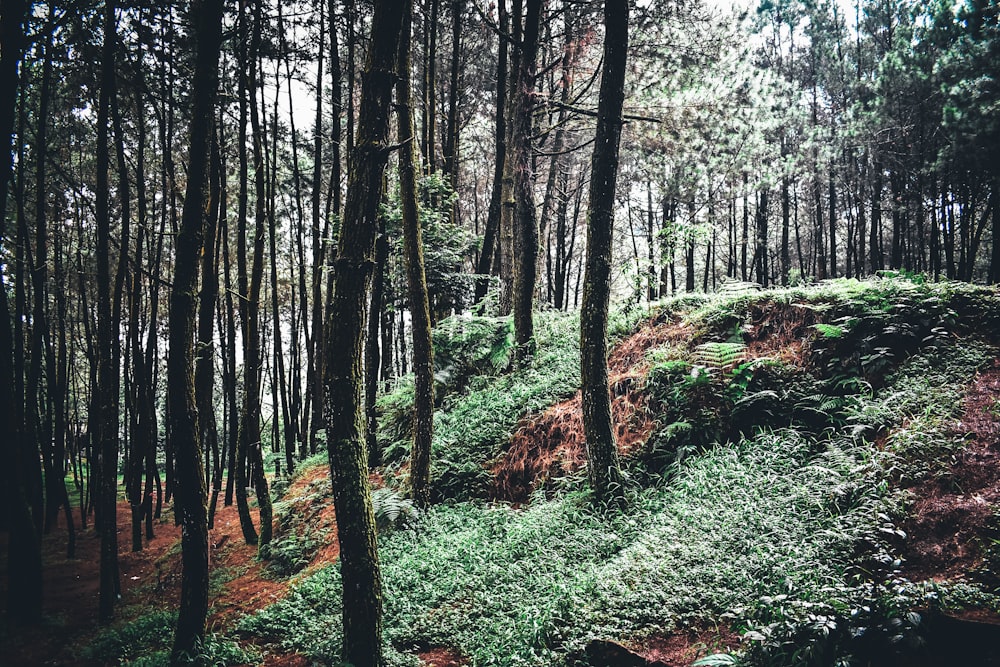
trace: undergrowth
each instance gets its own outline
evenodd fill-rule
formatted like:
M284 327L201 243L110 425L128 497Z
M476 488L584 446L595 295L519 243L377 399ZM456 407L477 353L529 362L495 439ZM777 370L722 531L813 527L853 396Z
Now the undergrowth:
M485 497L492 479L486 465L501 452L518 422L526 415L537 412L577 391L580 383L579 360L579 316L556 313L538 313L535 322L536 353L527 365L516 373L506 372L513 346L510 318L454 318L435 333L436 400L441 408L436 412L432 456L432 493L435 500L449 499L456 500ZM394 391L379 399L379 443L389 472L407 463L411 444L412 381L404 381ZM633 330L637 321L647 312L636 308L624 313L615 313L609 327L612 336L620 336Z
M101 631L83 651L81 657L106 664L126 664L135 667L166 667L170 664L170 653L177 617L177 612L155 611ZM234 640L220 635L209 634L203 642L197 664L213 667L225 667L230 665L255 664L261 659L257 649L243 647Z
M899 489L936 469L962 442L949 431L967 381L997 350L971 337L967 315L981 305L996 317L996 292L963 286L933 286L886 279L873 284L842 280L816 288L690 300L687 320L697 328L698 353L653 355L648 385L661 425L638 458L652 475L632 461L628 512L595 511L585 490L568 489L549 499L539 492L523 510L475 501L489 482L487 463L498 453L520 418L574 392L579 382L575 318L540 317L537 355L527 369L505 374L492 362L443 399L436 420L434 484L436 498L456 501L411 516L398 495L384 494L400 522L380 536L385 612L386 661L389 666L417 665L416 653L431 646L447 646L477 665L577 665L591 639L638 639L720 619L747 638L746 665L846 665L853 654L893 655L919 634L918 606L982 598L982 592L918 586L900 577L899 546L907 496ZM271 639L326 664L337 664L341 638L339 570L334 564L297 582L286 599L240 622L240 630ZM745 347L778 329L808 341L814 354L802 364L744 357ZM410 445L403 433L386 428L385 461L399 467ZM406 406L405 385L382 401L383 421L397 419Z

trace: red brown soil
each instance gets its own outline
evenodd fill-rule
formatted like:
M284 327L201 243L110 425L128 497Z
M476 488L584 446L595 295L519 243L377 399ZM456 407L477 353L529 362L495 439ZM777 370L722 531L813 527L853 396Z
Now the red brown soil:
M101 663L84 661L76 654L100 631L97 622L100 538L93 529L77 532L76 559L65 558L66 534L64 523L60 525L43 538L44 624L38 628L11 630L0 648L0 663L6 666L65 665L95 666ZM256 559L257 548L244 543L236 507L219 505L209 537L211 571L221 570L226 582L220 592L211 597L207 628L210 633L230 629L237 619L262 608L283 596L292 581L269 578L264 565ZM118 505L119 564L121 576L122 597L116 611L116 618L128 620L154 610L177 609L181 577L179 530L174 524L169 510L155 526L155 539L143 542L143 551L131 553L131 511L126 501ZM327 546L316 554L310 567L335 560L338 554L332 506L322 502L313 513L317 522L328 530ZM309 662L301 656L274 652L273 647L261 647L265 664L281 667L304 667ZM314 483L321 486L327 471L321 466L296 479L292 486L300 489ZM0 597L5 597L7 563L4 558L0 566ZM0 551L7 552L7 535L0 536Z
M669 667L687 667L697 660L716 653L730 653L740 647L741 637L724 625L711 629L691 628L684 630L679 630L664 637L651 637L636 647L636 651L646 659L647 663L655 663Z
M545 486L547 482L580 470L586 462L581 393L551 407L541 414L527 417L513 435L508 449L492 469L494 483L493 498L518 503L527 501L533 491ZM656 424L648 396L642 389L649 367L647 352L671 345L687 347L694 343L697 333L690 325L680 320L655 317L613 349L608 360L613 425L620 455L631 455L648 440ZM746 359L768 357L803 366L807 341L814 333L811 327L820 319L816 310L802 306L790 306L766 302L752 306L747 336L748 342Z
M451 649L444 647L433 647L424 651L418 652L417 656L425 667L462 667L468 663L463 657Z
M515 502L524 502L536 488L543 486L549 480L578 471L586 461L585 442L582 423L582 396L578 391L572 398L552 406L540 416L533 415L525 419L512 437L510 447L493 469L494 487L494 498ZM649 368L646 353L653 349L690 340L695 333L689 325L669 320L654 320L613 348L608 360L613 424L619 451L627 456L648 439L656 423L648 408L648 396L640 390Z
M983 563L984 555L983 547L997 532L995 509L1000 503L1000 420L996 411L1000 398L1000 359L993 366L977 376L964 399L962 416L955 428L956 434L966 436L967 445L953 457L952 465L942 474L926 478L910 489L915 498L910 518L904 526L907 535L904 572L911 580L955 580L973 576Z

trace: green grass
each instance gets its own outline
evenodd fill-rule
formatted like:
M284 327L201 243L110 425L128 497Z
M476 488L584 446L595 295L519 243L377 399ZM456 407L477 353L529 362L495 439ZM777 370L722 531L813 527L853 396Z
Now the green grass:
M177 617L177 612L155 611L101 631L83 652L82 657L89 660L96 660L108 664L126 664L138 667L169 666L170 649ZM248 663L255 663L260 659L257 650L243 648L232 639L212 634L207 636L203 645L202 664L218 667Z
M526 415L542 410L558 400L573 394L579 387L578 316L552 313L536 314L537 352L527 367L515 373L493 371L470 378L463 391L445 397L443 407L435 413L435 429L432 450L432 492L435 498L466 499L485 496L491 478L485 465L500 453L519 420ZM407 460L410 446L408 420L412 404L412 384L404 382L391 394L381 399L382 415L380 426L384 459L389 466L398 465Z
M954 335L971 327L956 310L992 307L996 294L987 290L883 280L872 283L841 281L811 289L680 300L660 305L667 313L683 312L705 341L743 333L754 315L797 302L827 318L871 316L865 336L890 336L884 328L902 320L928 330L944 321L949 332L925 337L885 361L875 382L826 375L829 366L817 365L808 372L771 364L760 379L744 367L714 373L726 381L699 382L687 360L653 359L664 368L661 400L678 404L702 401L692 390L723 392L735 409L747 396L773 394L769 410L783 410L793 428L740 428L731 444L717 442L671 464L667 475L646 489L632 488L627 513L596 512L580 483L550 500L538 495L522 510L475 501L490 480L485 465L499 453L519 419L575 391L579 382L575 317L540 316L537 355L529 367L511 375L487 371L447 398L435 422L435 490L450 499L381 538L387 663L391 666L413 665L419 648L442 644L468 657L472 665L571 665L592 638L626 639L665 633L684 625L723 621L752 640L746 659L756 664L827 664L850 654L854 635L874 637L912 625L909 609L929 599L926 591L898 579L896 547L905 499L891 483L927 475L961 444L948 429L969 378L997 352L986 344L966 339L955 345ZM242 621L241 628L334 665L340 650L340 575L334 564L297 583L288 598ZM856 323L844 318L837 337L813 328L812 335L832 355L842 355ZM632 312L616 319L616 335L630 332L645 313ZM390 411L406 408L405 385L383 405ZM941 588L940 599L977 599L975 590L948 594ZM873 437L892 433L883 451L870 446ZM813 422L795 417L797 410L826 415Z

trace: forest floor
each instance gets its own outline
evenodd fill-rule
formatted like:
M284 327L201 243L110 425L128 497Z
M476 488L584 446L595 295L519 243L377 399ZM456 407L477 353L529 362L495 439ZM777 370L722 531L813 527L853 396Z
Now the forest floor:
M995 589L1000 581L983 581L992 574L983 565L989 546L999 543L994 508L1000 505L1000 415L996 405L1000 392L1000 364L1000 360L977 375L964 400L961 416L954 422L954 433L964 436L967 445L952 458L951 465L908 489L913 500L906 530L902 575L913 581L940 581L977 578ZM282 579L273 575L257 557L256 547L245 544L235 506L220 506L210 536L210 556L213 575L208 630L216 634L231 633L236 620L281 598L295 580L338 557L332 505L324 501L328 485L326 467L319 465L294 478L283 498L288 510L320 528L323 542L301 574ZM41 627L15 630L0 615L0 666L97 665L105 663L81 658L81 651L100 630L96 620L100 539L92 527L77 531L76 558L66 559L66 533L62 514L59 525L43 538L45 622ZM494 466L494 497L516 502L526 501L535 485L557 470L580 465L583 458L578 395L524 421L512 440L511 450ZM121 502L118 509L121 597L116 616L125 621L156 610L176 610L181 580L179 532L168 509L155 527L155 539L143 542L143 551L131 552L129 540L131 513L127 502ZM651 322L617 346L611 357L612 383L620 440L623 447L650 434L641 395L632 389L640 379L647 349L687 338L691 333L674 322ZM639 647L605 642L607 665L640 664L679 667L712 652L737 648L741 638L723 623L714 627L688 628L666 636L651 637ZM281 667L305 667L310 661L273 645L259 644L260 664ZM443 647L429 647L418 654L424 665L451 667L465 664L459 655ZM995 613L972 610L957 615L959 619L996 627L1000 622ZM5 597L6 561L0 562L0 595ZM0 553L7 552L7 535L0 535ZM558 450L543 443L563 442ZM796 339L791 330L785 340Z

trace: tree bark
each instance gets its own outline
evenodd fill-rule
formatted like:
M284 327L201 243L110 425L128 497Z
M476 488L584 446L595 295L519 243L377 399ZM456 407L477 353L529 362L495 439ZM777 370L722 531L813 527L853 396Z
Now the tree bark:
M512 296L512 305L515 333L515 359L522 365L534 352L533 306L539 249L539 232L533 192L534 178L531 154L532 119L534 107L534 91L541 10L541 0L527 0L518 66L512 92L511 111L511 133L505 167L510 175L510 186L503 205L511 212L511 223L514 234L514 258Z
M404 0L376 0L374 7L370 49L363 82L357 137L351 162L345 212L339 239L325 345L324 395L328 454L340 546L343 587L343 661L362 667L381 665L382 594L374 516L368 472L362 397L364 324L367 314L366 294L371 283L375 241L384 174L389 154L389 110L396 75L394 65L405 6Z
M101 79L97 125L96 168L96 246L97 284L98 396L96 405L98 412L95 446L100 448L99 513L101 541L100 554L99 619L103 625L113 620L115 604L120 587L118 565L116 501L118 450L118 416L116 407L119 379L113 348L117 338L113 330L111 282L110 260L109 151L109 133L108 129L110 100L114 90L115 66L114 62L116 21L115 4L112 0L105 5Z
M412 323L412 360L415 379L413 443L411 452L410 479L412 497L419 507L427 507L430 502L430 464L433 427L433 353L428 290L424 265L423 244L417 202L416 174L411 83L411 59L410 54L412 11L412 3L407 1L398 53L397 111L398 139L402 146L399 159L400 191L402 208L403 236L409 301Z
M176 259L169 311L168 398L170 402L171 431L175 439L176 467L175 510L179 515L182 534L182 589L171 659L171 665L185 664L200 651L208 605L208 561L207 496L202 460L202 446L194 384L195 351L193 346L199 263L205 237L205 206L209 156L209 148L218 75L218 62L222 38L223 0L201 0L193 10L197 48L192 93L193 102L187 186L180 229L176 242Z
M243 438L259 510L260 524L258 544L261 549L269 544L272 533L272 508L265 474L261 438L261 418L262 350L260 326L260 308L266 228L266 211L267 193L265 175L263 131L257 95L263 23L262 0L256 0L254 7L254 19L250 47L250 83L249 88L255 197L254 210L254 235L252 263L247 301L246 336L244 342L244 379Z
M591 172L586 263L580 332L583 419L588 459L588 477L597 503L621 503L623 499L622 479L612 421L608 381L607 352L607 319L609 306L615 195L618 169L625 73L628 44L628 4L626 0L606 0L604 8L605 33L604 61L598 107L598 119Z
M8 555L7 617L12 624L33 624L41 620L42 606L42 570L40 537L26 495L22 461L25 457L22 450L23 444L14 408L16 400L15 384L13 324L6 289L0 291L0 452L11 465L4 466L0 474L4 504L9 512L7 516L10 537ZM7 199L8 187L14 161L13 144L15 109L19 84L18 68L23 54L24 42L23 24L27 7L21 0L5 1L0 11L0 86L6 93L0 107L0 138L4 143L0 166L0 243L6 245ZM0 265L1 278L7 265Z
M506 34L508 23L508 17L506 9L506 0L501 0L498 5L499 17L498 55L496 74L496 107L494 121L495 144L494 159L494 171L491 195L482 246L476 268L475 303L481 302L488 290L490 274L498 268L492 263L500 230L504 165L506 150L506 126L505 113L507 102L507 60L508 50Z

